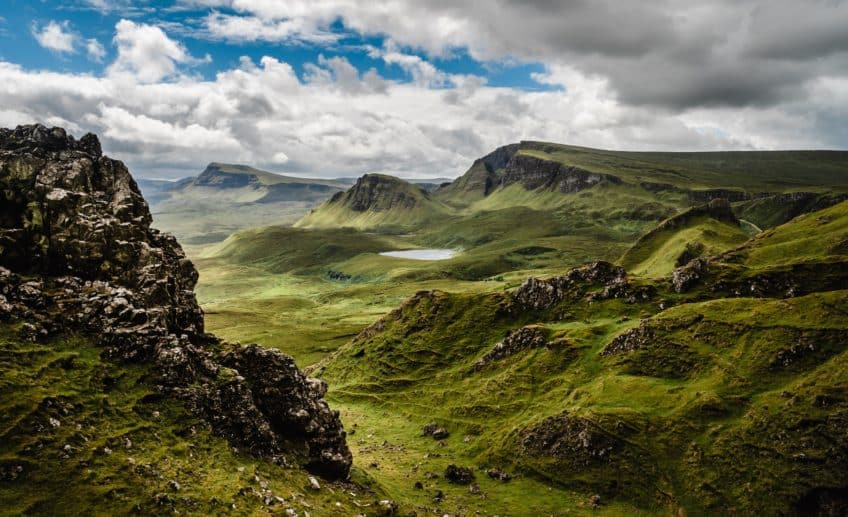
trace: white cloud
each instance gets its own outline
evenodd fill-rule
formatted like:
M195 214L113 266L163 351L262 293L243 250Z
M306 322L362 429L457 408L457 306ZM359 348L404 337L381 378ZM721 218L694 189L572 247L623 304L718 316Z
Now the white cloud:
M224 14L217 12L212 12L205 17L205 27L208 34L214 38L237 42L252 41L329 43L337 41L338 35L321 28L316 24L307 19L297 18L267 20L256 17L250 17Z
M196 64L203 61L192 57L182 44L168 37L159 27L134 22L123 18L116 25L116 34L113 41L117 47L117 58L109 67L107 71L109 75L117 77L121 76L130 77L141 82L150 83L173 77L178 73L178 64ZM209 55L204 60L210 60Z
M89 60L97 62L102 62L106 55L106 51L102 44L95 38L91 38L86 41L86 49L87 55Z
M497 146L527 138L598 147L637 150L696 150L848 146L848 80L845 66L833 66L840 51L819 52L818 32L803 38L802 60L780 51L752 20L757 17L751 0L735 11L729 1L682 8L683 2L662 3L671 11L645 10L657 16L650 31L640 28L645 16L623 5L615 16L598 20L588 14L613 7L608 0L567 2L498 0L496 10L488 0L413 2L407 0L370 4L348 0L184 0L183 5L227 8L200 18L208 36L235 41L331 42L327 27L341 16L348 30L385 35L386 44L370 49L370 57L405 70L412 81L390 81L374 70L358 70L347 58L326 53L304 67L304 79L278 57L264 56L257 62L246 56L208 81L185 72L200 61L158 27L121 19L113 39L118 54L102 76L28 70L0 60L0 125L32 121L50 122L100 134L107 152L128 162L137 174L160 177L193 175L209 161L244 162L290 172L335 177L379 171L405 176L447 176L460 174L474 160ZM546 92L490 86L481 76L448 74L409 46L443 56L463 46L480 59L539 59L546 70L533 76L538 83L556 88ZM821 27L828 41L838 39L837 22L807 16L804 27ZM750 97L767 77L794 80L762 98ZM714 26L728 27L727 36L716 44ZM574 6L573 16L565 17L558 11L565 3ZM840 21L844 10L836 2L831 16ZM713 100L733 99L734 107ZM632 79L623 88L622 76Z
M458 175L475 159L499 145L523 139L535 139L601 147L636 149L703 149L795 146L797 134L770 109L753 109L734 119L723 110L706 110L679 115L629 107L616 101L605 80L565 68L552 69L542 80L567 83L567 91L530 92L491 87L467 77L458 88L435 89L416 83L397 83L380 78L383 89L369 88L367 74L349 75L337 73L348 66L344 62L325 59L315 67L330 71L326 81L300 82L290 65L265 56L258 64L245 57L238 67L220 72L212 81L183 76L172 82L148 83L140 78L28 71L18 66L0 62L0 106L17 106L14 111L0 112L1 124L51 120L76 121L80 132L93 131L101 135L106 152L128 162L138 175L181 176L197 173L208 161L233 161L329 177L379 171L405 176L431 176ZM845 97L843 83L827 82L817 88L825 109L827 98L840 103ZM796 130L812 135L816 130L816 117L810 114Z
M75 46L76 36L70 29L68 21L59 22L55 21L51 21L39 28L36 24L32 26L32 34L41 46L52 51L60 53L71 53L75 52Z

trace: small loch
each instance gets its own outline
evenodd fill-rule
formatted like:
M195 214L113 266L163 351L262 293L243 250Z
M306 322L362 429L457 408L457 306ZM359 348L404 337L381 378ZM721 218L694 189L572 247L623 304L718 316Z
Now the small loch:
M457 254L457 250L447 249L413 249L415 250L388 251L379 253L379 255L397 258L417 260L428 261L446 260L452 258Z

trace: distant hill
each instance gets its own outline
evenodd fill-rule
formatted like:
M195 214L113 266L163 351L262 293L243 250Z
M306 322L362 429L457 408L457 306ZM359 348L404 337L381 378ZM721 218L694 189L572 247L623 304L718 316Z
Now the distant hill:
M622 189L630 189L666 199L676 198L685 204L705 203L712 199L723 198L735 203L751 202L792 193L796 204L823 207L814 200L821 195L848 194L848 151L750 151L728 152L620 152L540 142L526 141L501 147L474 162L467 172L452 183L434 190L434 198L453 207L468 207L480 202L482 209L528 202L521 192L531 192L548 195L543 200L536 196L531 200L537 204L543 201L555 205L563 199L549 194L567 194L590 189L601 184ZM779 225L798 213L788 213L768 222ZM834 198L823 204L827 206L842 199Z
M205 196L217 196L240 202L256 202L263 203L281 201L310 201L323 200L336 192L346 188L345 184L329 180L309 179L281 175L264 171L243 165L216 163L210 163L200 175L178 181L170 190L173 193L195 193Z
M365 228L379 226L392 226L399 227L422 224L444 214L445 208L432 200L430 194L423 188L396 177L379 174L365 174L347 191L338 193L318 208L309 213L294 225L298 227L344 227Z
M233 232L245 228L275 224L291 224L313 207L347 187L344 183L338 181L285 176L242 165L218 163L210 163L199 175L172 182L145 180L139 182L141 189L151 202L151 210L154 216L154 224L161 229L176 234L185 244L206 244L223 240Z

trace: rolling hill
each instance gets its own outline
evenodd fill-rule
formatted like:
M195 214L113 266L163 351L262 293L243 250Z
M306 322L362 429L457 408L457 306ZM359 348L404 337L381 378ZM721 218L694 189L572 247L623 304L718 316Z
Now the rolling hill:
M748 235L743 230L740 222L733 213L728 202L718 199L704 206L695 207L664 221L654 229L641 237L623 256L619 262L632 273L654 277L668 276L677 267L681 266L698 257L715 255L740 245L748 239Z
M596 262L548 279L530 279L515 290L480 294L438 291L420 291L312 369L332 383L331 399L369 431L406 445L390 455L393 463L436 470L447 462L468 466L484 480L487 472L504 472L590 495L615 515L617 504L626 502L649 514L819 514L847 509L844 474L848 465L848 443L841 429L848 415L848 392L845 387L848 280L844 230L848 217L848 201L823 211L807 214L723 252L700 258L655 279L637 278L613 264ZM368 416L387 409L410 424L391 433L381 431L379 419ZM449 433L442 445L420 437L420 429L431 421ZM489 480L480 486L489 497L507 497L519 488ZM461 499L461 493L437 479L423 484ZM389 492L402 493L391 473L384 480ZM528 498L526 508L544 511L544 504ZM705 216L691 212L677 228ZM411 502L424 505L424 495L412 495ZM720 222L720 212L707 215Z
M355 228L368 228L379 227L400 229L409 227L426 225L446 213L446 208L431 199L430 193L422 187L394 177L380 174L366 174L358 179L356 183L345 192L336 194L322 205L299 220L294 226L304 228L348 227Z

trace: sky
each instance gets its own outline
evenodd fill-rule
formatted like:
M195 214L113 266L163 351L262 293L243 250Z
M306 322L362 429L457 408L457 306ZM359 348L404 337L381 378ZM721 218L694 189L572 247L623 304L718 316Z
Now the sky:
M73 134L97 133L108 155L126 162L137 177L175 178L198 174L211 161L243 163L282 173L329 178L379 172L405 177L455 177L497 146L522 140L538 140L619 150L848 149L848 0L628 0L369 0L0 0L0 127L36 122L64 127Z

